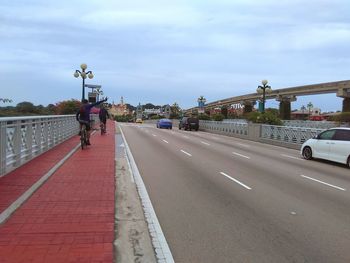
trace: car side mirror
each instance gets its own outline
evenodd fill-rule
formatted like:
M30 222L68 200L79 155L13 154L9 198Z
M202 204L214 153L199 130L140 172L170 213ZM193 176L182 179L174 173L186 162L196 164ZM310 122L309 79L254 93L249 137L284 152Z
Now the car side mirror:
M316 135L315 134L314 139L320 139L320 135L318 135L320 134Z

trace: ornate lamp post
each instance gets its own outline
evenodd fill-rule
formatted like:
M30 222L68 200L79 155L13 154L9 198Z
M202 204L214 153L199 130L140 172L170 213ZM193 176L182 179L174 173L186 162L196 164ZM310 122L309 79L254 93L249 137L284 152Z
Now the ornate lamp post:
M92 79L94 76L91 70L86 72L87 66L84 62L80 67L81 67L81 72L80 70L76 70L74 74L74 77L78 78L80 76L82 79L82 102L85 98L85 80L87 76L90 79Z
M265 105L266 97L266 93L271 93L272 91L271 86L267 85L268 81L266 80L262 80L262 86L259 85L257 89L257 93L262 93L262 107L261 112L264 113L265 111Z

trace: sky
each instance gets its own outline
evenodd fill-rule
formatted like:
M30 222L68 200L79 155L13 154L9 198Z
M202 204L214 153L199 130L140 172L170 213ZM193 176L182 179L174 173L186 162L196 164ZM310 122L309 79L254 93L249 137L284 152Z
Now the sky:
M184 109L197 106L197 98L202 95L210 102L255 92L262 79L267 79L273 90L277 89L350 79L350 0L171 0L113 0L58 1L36 0L0 0L0 97L13 99L12 105L25 101L45 105L71 99L81 99L82 80L74 78L73 73L85 62L94 75L92 80L86 79L88 84L101 85L110 102L119 102L122 95L125 102L133 105L149 103L160 105L177 103ZM342 109L342 99L333 94L299 97L292 104L292 110L311 102L323 111L334 111ZM268 100L266 107L278 107L278 101Z

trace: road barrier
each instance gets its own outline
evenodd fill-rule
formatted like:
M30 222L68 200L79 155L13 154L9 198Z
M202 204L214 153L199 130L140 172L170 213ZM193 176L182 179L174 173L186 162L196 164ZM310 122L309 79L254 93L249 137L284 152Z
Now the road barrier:
M76 119L75 115L56 115L54 116L41 116L19 117L6 117L0 118L0 177L50 149L73 136L78 134L79 130L79 125ZM98 115L92 115L92 120L98 120Z
M251 140L259 142L271 144L284 147L296 149L300 149L300 146L308 139L313 137L324 130L319 128L311 128L287 126L282 126L268 125L262 124L246 123L241 121L235 122L224 122L208 121L200 120L199 129L203 131L208 132L214 133Z

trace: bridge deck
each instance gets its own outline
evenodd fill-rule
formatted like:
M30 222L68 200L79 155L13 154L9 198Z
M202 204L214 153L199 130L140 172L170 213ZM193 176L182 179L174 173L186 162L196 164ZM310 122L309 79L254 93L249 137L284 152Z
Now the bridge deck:
M115 197L115 146L114 125L111 121L107 126L107 134L102 136L97 133L90 138L92 145L83 151L79 148L25 203L14 212L9 219L0 225L0 262L113 262L114 223ZM10 173L0 179L0 214L47 172L79 143L79 137L76 136Z

